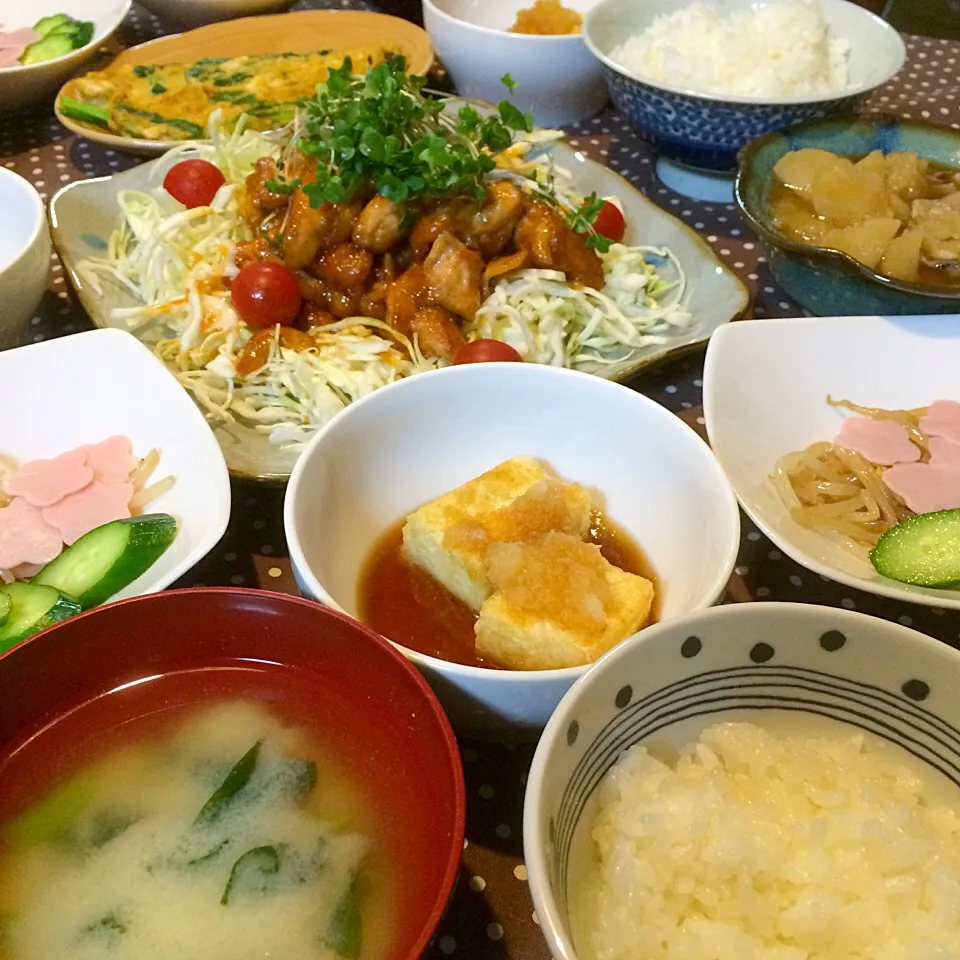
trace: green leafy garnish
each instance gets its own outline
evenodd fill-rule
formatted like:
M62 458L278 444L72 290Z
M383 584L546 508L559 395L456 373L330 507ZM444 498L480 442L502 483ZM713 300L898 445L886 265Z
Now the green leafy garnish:
M232 768L220 785L206 802L194 821L195 825L202 825L218 820L239 793L247 786L255 770L262 742L257 741Z
M423 96L426 77L406 74L404 57L392 56L362 77L354 76L349 59L316 88L316 96L302 102L303 124L296 143L301 151L318 159L316 180L303 186L312 206L352 200L360 191L370 186L400 206L415 198L441 198L465 194L484 199L484 176L496 166L492 154L511 145L514 132L533 130L533 118L509 103L501 103L495 116L483 117L472 107L462 107L456 119L443 115L444 103Z
M162 83L157 82L152 85L151 90L152 95L159 95L164 93L168 89Z
M507 87L508 91L512 94L518 85L509 72L500 79L502 84Z
M602 253L607 252L612 244L610 239L596 232L593 226L605 202L602 198L598 198L595 192L587 196L578 210L566 213L566 219L569 226L578 233L585 234L587 246Z
M350 960L358 960L361 953L363 934L363 926L356 877L336 909L323 938L324 945L338 956Z
M240 889L262 890L269 881L268 878L277 875L280 869L280 854L275 846L261 846L250 850L243 854L234 864L220 901L221 905L228 905L231 897Z

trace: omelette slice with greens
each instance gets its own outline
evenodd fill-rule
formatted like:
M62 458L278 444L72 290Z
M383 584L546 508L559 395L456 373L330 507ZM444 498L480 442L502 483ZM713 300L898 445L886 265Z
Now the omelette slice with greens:
M125 136L149 140L186 140L205 137L209 116L220 109L223 126L229 131L241 115L246 114L248 127L255 130L271 130L292 121L299 99L313 95L316 85L326 80L329 70L339 68L349 56L355 74L361 74L383 62L387 56L398 51L386 44L338 51L326 50L304 54L283 53L242 56L229 59L204 59L192 64L122 65L86 74L67 83L60 94L58 105L64 116Z

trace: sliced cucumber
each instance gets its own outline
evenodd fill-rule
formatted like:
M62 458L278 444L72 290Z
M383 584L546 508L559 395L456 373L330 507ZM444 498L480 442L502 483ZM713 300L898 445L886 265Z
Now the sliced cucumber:
M20 58L20 63L24 65L34 64L49 61L66 55L74 49L72 37L56 34L51 34L27 46Z
M960 586L960 509L952 509L915 516L897 525L882 536L870 554L871 561L878 572L889 578L914 585L932 587L949 587Z
M11 602L11 609L0 631L0 653L30 636L81 611L80 601L51 586L38 585L34 583L12 583L0 587L0 594L6 595Z
M113 521L88 532L47 565L33 578L32 583L52 586L78 599L85 610L99 605L138 578L167 550L176 537L177 525L173 517L163 513Z
M75 23L70 16L62 13L52 15L43 17L34 24L33 30L45 37L56 28Z
M0 594L0 626L3 626L7 620L12 608L12 600L7 594Z

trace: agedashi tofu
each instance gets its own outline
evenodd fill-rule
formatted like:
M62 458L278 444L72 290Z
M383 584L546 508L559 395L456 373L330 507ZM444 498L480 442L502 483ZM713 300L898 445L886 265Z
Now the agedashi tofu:
M420 567L473 610L477 610L492 591L484 564L490 544L532 538L554 530L585 537L590 527L590 494L578 484L564 482L551 475L532 457L514 457L411 513L403 529L403 548L408 560Z
M408 560L420 567L476 612L493 590L486 568L487 553L492 544L536 539L549 532L563 532L582 540L588 535L592 506L589 491L574 483L567 483L549 474L535 458L520 456L506 461L410 514L403 528L403 550Z
M489 549L488 572L494 591L481 607L475 630L478 655L514 670L553 669L587 664L641 628L649 616L654 594L652 582L610 564L597 547L567 533L549 533L535 542L496 544Z

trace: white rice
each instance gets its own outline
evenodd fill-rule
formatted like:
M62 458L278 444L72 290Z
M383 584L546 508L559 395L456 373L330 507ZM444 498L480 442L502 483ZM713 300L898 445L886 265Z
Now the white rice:
M592 834L600 854L600 876L592 905L592 947L597 960L949 960L960 957L960 818L955 811L924 800L924 783L888 751L864 745L863 737L844 731L833 737L778 737L750 723L722 723L709 728L670 766L652 757L642 745L631 748L607 775L600 792L600 811Z
M850 43L835 36L826 21L819 0L772 0L724 15L716 5L698 1L667 15L657 16L646 30L629 38L611 52L610 57L641 78L703 93L771 98L841 94L849 85L847 59Z

